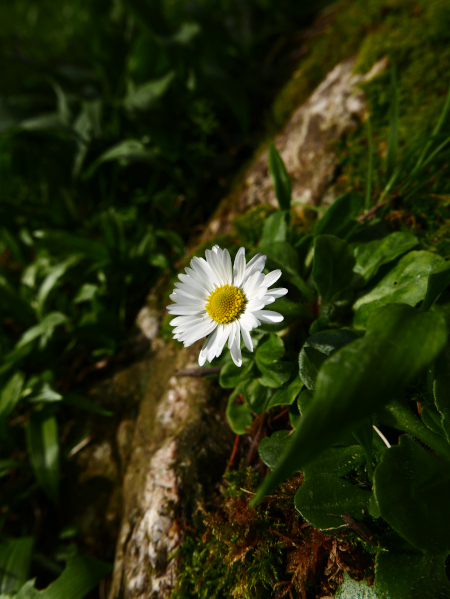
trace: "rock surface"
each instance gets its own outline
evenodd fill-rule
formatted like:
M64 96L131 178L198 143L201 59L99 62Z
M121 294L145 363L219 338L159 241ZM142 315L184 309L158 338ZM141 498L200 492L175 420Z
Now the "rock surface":
M156 337L165 310L157 304L161 291L154 290L136 320L151 347L141 359L99 386L92 394L111 393L125 406L117 426L107 438L95 438L75 456L79 472L84 472L82 480L85 484L103 472L115 490L96 507L97 513L79 518L87 527L106 516L114 531L119 529L110 599L158 599L168 596L175 580L175 560L170 558L183 536L183 514L189 514L215 481L220 479L232 449L233 437L224 415L226 396L217 386L199 377L176 377L174 371L196 367L201 341L186 350ZM377 63L367 76L353 75L353 60L348 60L333 69L304 105L298 108L275 141L292 180L294 207L308 203L319 204L333 195L332 188L337 162L333 142L356 127L365 114L364 95L357 85L386 67L384 62ZM232 220L257 204L277 204L267 168L267 151L263 151L248 169L236 190L223 201L206 227L200 242L232 232Z

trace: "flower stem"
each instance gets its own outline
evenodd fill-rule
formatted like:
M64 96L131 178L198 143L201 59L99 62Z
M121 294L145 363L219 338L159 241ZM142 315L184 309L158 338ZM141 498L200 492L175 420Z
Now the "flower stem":
M444 438L428 429L414 413L410 410L406 404L398 400L394 400L387 405L379 415L382 422L387 425L399 429L416 437L428 446L434 451L446 459L450 460L450 446Z

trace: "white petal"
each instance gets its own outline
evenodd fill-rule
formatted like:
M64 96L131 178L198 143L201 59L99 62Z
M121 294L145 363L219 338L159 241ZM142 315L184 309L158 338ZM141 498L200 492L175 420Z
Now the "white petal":
M233 284L239 288L242 284L244 277L246 264L245 263L245 248L241 247L238 251L234 262L233 275Z
M187 277L194 282L199 285L210 293L214 288L214 283L210 281L208 277L204 273L200 274L187 266L186 271L187 275L179 275L180 280L185 280L184 277ZM183 276L183 279L180 277Z
M274 288L276 289L269 290L266 292L266 296L271 296L275 298L278 298L283 296L287 294L288 293L288 289L284 288Z
M241 326L241 332L244 343L246 347L249 351L253 352L253 345L251 337L249 332Z
M222 261L227 280L227 284L231 285L233 282L233 280L232 263L230 255L227 249L224 249L222 255Z
M209 357L211 350L214 346L216 341L219 330L218 325L216 327L210 336L206 340L199 355L199 364L202 365L207 361L212 361Z
M187 316L178 316L171 320L169 324L172 326L187 325L195 320L196 317L189 315Z
M191 261L191 266L194 271L202 278L206 280L213 288L215 284L216 285L221 285L219 276L217 272L213 270L206 260L201 258L195 257Z
M184 316L193 315L197 315L206 314L206 311L202 311L195 308L185 306L176 304L172 304L168 306L167 305L167 309L170 314Z
M220 329L214 347L215 354L211 358L220 356L227 341L231 332L231 325L220 325L219 327ZM211 352L213 351L211 348Z
M239 320L241 328L241 329L245 329L244 328L248 331L250 331L255 328L261 325L258 319L250 312L245 312L240 318Z
M276 269L278 270L271 271L265 278L264 284L266 287L270 287L272 285L281 277L282 273L281 269Z
M227 284L227 274L222 261L222 250L218 249L216 252L211 250L206 250L205 254L207 262L217 277L219 281L219 285L223 285Z
M252 299L254 295L258 297L258 289L264 280L265 275L257 271L245 282L243 286L243 290L248 300ZM262 289L262 295L264 295L266 288Z
M266 304L265 302L257 298L254 299L250 301L249 301L246 307L246 309L250 312L255 312L255 311L263 309Z
M192 282L187 283L175 283L175 288L179 291L183 291L184 293L188 293L193 297L203 300L206 300L209 294L207 290L203 288L199 288Z
M233 329L234 335L232 343L229 341L229 345L232 359L236 366L240 367L242 364L242 358L240 346L240 329L239 322L233 322ZM231 334L230 337L231 339Z
M190 290L186 289L186 285L184 285L184 288L177 288L172 295L168 296L174 301L178 301L178 299L174 299L174 296L179 298L185 298L189 301L201 302L204 306L205 302L205 298L201 296L198 292L195 291L191 294ZM182 302L185 299L181 299Z
M247 265L245 274L245 278L249 277L256 272L261 272L264 268L267 257L258 253Z
M284 317L280 314L274 311L266 310L259 310L254 313L254 316L264 322L278 323L279 322L283 321Z
M212 332L217 325L218 324L211 320L210 323L206 321L200 325L196 326L194 329L179 337L180 340L183 340L185 347L187 347L191 345L198 340Z

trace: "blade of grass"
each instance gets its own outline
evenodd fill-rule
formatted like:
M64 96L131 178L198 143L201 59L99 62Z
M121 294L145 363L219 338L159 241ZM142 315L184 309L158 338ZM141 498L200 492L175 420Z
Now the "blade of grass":
M449 87L444 105L444 106L438 121L432 133L432 137L437 136L441 130L444 123L447 117L450 107L450 85ZM420 167L424 160L429 149L432 144L432 139L426 145L423 150L417 162L413 172Z
M373 138L372 127L371 122L370 115L368 112L367 119L367 124L368 146L368 169L366 190L365 201L365 211L369 210L372 192L373 163Z
M398 85L397 69L395 61L392 57L391 60L391 95L390 116L389 135L386 158L386 179L389 180L393 174L397 160L398 150L398 122L399 108Z

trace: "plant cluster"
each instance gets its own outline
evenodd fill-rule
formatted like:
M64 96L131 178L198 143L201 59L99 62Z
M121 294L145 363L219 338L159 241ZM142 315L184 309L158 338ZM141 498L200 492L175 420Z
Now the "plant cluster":
M359 596L381 599L443 598L450 596L446 565L450 551L450 394L450 347L447 333L450 322L450 264L406 227L393 232L388 217L391 201L419 202L437 190L449 138L441 133L448 120L449 97L432 135L398 158L398 120L397 77L394 63L391 69L391 121L384 172L385 187L372 199L373 157L369 156L366 195L351 191L337 198L308 233L291 221L291 191L289 178L276 148L269 149L269 166L280 208L267 218L257 250L267 255L268 269L281 268L283 282L290 288L289 298L278 298L271 307L286 316L282 324L261 325L254 336L254 353L242 349L242 367L238 368L227 354L220 358L220 386L233 389L228 401L227 416L234 433L244 435L254 428L255 416L263 430L265 421L287 415L284 426L260 440L259 457L270 470L250 504L258 509L259 502L274 494L279 484L294 473L303 472L303 482L294 491L294 504L302 519L317 529L339 536L342 527L352 529L375 560L375 580L358 582L347 576L335 596L342 599Z

